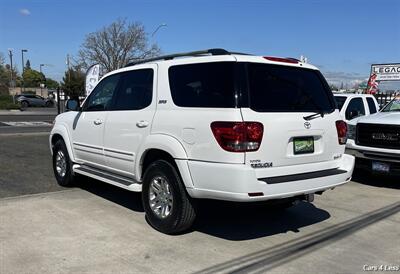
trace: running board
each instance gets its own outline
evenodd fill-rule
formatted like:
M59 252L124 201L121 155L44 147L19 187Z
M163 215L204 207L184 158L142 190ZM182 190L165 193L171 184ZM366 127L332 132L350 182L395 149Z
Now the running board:
M100 169L83 165L73 164L73 170L75 173L90 177L125 189L136 192L142 192L142 185L132 178L127 177L113 173Z

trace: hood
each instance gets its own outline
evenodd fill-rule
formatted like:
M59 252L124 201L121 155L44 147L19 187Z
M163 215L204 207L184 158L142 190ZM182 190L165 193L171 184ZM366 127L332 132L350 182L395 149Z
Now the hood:
M383 124L400 125L400 112L380 112L372 115L360 117L353 120L352 120L350 124L363 123Z

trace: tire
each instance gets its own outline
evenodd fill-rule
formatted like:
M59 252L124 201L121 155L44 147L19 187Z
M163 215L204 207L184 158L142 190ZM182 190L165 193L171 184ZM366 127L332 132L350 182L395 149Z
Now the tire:
M50 101L46 101L45 103L45 107L52 107L53 103Z
M25 108L29 107L29 103L26 101L22 101L21 104L21 108L23 109L27 109Z
M157 160L150 165L147 169L144 176L142 190L142 200L147 220L152 227L161 232L167 234L177 234L191 228L196 216L193 201L188 195L181 179L175 167L165 160ZM157 200L160 206L160 210L157 209ZM166 209L163 215L163 204ZM158 192L155 191L158 187Z
M53 151L53 168L54 174L59 185L65 187L69 187L73 186L77 176L73 174L72 169L72 163L69 157L68 151L65 144L63 140L58 140L54 146ZM65 160L61 160L62 157Z

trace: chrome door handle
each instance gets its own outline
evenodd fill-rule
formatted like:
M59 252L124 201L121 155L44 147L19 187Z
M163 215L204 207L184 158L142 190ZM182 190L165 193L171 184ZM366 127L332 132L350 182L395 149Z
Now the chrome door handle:
M92 122L96 125L100 125L104 122L100 119L97 119Z
M147 127L149 124L149 122L142 120L140 121L139 121L136 123L137 127L142 128Z

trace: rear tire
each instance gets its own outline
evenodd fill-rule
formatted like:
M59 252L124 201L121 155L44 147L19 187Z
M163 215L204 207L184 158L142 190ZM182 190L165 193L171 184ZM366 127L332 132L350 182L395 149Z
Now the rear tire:
M145 173L143 181L142 198L143 205L146 215L148 221L152 227L161 232L167 234L176 234L185 231L191 227L196 217L193 201L188 195L181 179L175 167L165 160L157 160L148 167Z
M76 180L76 176L72 170L72 163L69 157L68 151L65 144L63 140L58 140L54 146L53 151L53 170L57 181L59 185L65 187L69 187L73 186Z

